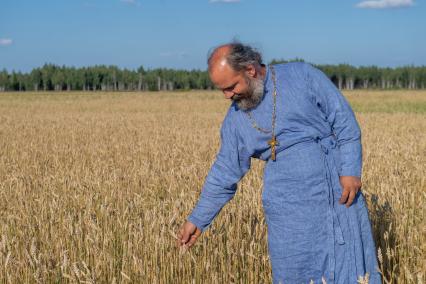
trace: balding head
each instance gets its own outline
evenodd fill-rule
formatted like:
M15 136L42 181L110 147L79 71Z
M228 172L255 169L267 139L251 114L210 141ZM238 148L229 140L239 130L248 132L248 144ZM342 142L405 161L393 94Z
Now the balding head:
M209 74L212 80L219 88L223 86L220 82L224 79L228 79L231 77L236 75L236 72L229 63L228 60L229 55L232 49L230 44L225 44L215 48L211 54L208 59L208 68Z
M227 64L228 64L227 59L228 56L231 51L231 46L230 44L226 44L215 48L211 54L208 59L208 65L209 71L210 71L212 67L222 67Z
M247 69L250 65L257 69L263 65L262 58L261 54L254 48L248 45L243 44L238 42L234 42L230 43L224 44L213 49L208 59L208 63L209 71L213 68L217 66L222 66L225 64L229 64L232 69L237 72L243 71Z

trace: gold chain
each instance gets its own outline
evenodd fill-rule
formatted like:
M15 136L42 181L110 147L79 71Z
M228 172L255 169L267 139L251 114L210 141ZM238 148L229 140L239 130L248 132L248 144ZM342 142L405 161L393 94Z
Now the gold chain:
M271 132L271 130L269 130L258 127L251 114L251 112L247 112L247 114L249 117L251 121L253 128L257 129L259 131L267 134Z
M273 96L273 103L272 124L272 130L268 130L258 127L250 111L246 112L248 116L252 123L252 126L259 131L267 134L268 133L272 132L272 137L270 141L268 141L268 143L271 147L271 157L275 162L275 147L279 145L277 139L276 141L275 132L276 108L276 104L277 90L276 84L275 71L272 65L269 65L272 75L273 83L274 87Z
M273 105L272 124L272 130L268 130L260 127L258 126L257 125L250 111L245 112L248 116L252 124L253 128L257 129L259 131L267 134L272 132L272 135L274 135L275 124L276 114L276 97L277 95L275 77L275 71L272 65L269 65L269 66L271 70L274 88L274 92L273 94L274 98Z

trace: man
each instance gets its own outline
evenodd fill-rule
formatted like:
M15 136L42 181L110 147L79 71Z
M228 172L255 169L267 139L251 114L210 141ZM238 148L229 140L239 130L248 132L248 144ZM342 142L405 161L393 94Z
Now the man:
M323 72L307 63L298 62L265 66L259 53L251 47L240 43L231 43L215 48L208 60L208 69L211 80L232 101L221 127L221 148L207 177L197 204L178 234L178 245L193 246L199 236L206 230L225 204L234 196L238 182L249 169L251 156L265 161L262 201L268 230L268 249L272 267L273 283L308 283L312 280L317 283L355 283L361 277L369 276L369 283L382 283L378 270L375 245L364 197L360 190L361 184L362 149L360 129L350 105L339 91Z

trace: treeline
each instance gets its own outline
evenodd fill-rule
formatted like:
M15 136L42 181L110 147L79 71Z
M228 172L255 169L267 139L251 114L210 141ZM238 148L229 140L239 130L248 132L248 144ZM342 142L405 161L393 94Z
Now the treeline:
M413 66L407 66L392 68L387 67L383 68L375 66L365 66L355 67L348 64L330 65L323 65L311 64L323 71L333 82L339 89L346 89L350 90L355 89L365 89L369 88L376 89L426 89L426 66L417 67ZM272 64L276 63L289 62L285 60L272 60ZM303 61L303 59L297 59L291 61Z
M147 91L170 90L212 89L213 85L210 80L206 71L196 70L178 70L162 68L147 70L140 66L137 70L120 69L116 66L108 66L102 65L98 66L77 68L73 67L59 66L52 64L46 64L42 67L33 69L30 73L13 72L9 73L5 70L0 72L0 91L69 91L73 90L92 91Z
M177 70L165 68L159 68L146 71L142 66L135 70L121 69L115 66L107 66L103 65L78 68L46 64L42 67L33 69L30 73L0 71L0 91L69 91L73 90L92 91L147 91L170 90L213 89L214 85L210 81L207 71L201 70ZM426 89L426 66L417 67L413 66L408 66L393 68L380 68L376 66L367 66L355 67L347 64L331 65L320 65L312 64L326 73L339 89L364 89L368 88L383 89ZM272 60L270 64L294 61L303 61L303 59L296 58L291 60Z

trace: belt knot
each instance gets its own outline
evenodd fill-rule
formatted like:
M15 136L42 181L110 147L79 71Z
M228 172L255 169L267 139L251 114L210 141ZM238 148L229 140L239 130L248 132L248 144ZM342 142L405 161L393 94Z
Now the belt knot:
M316 136L314 137L314 141L319 144L322 150L326 155L327 153L328 155L330 147L332 149L336 147L337 143L336 140L334 133L329 133L329 134L322 137L318 136Z
M326 177L328 184L328 194L330 209L331 209L333 228L335 236L337 243L341 244L345 243L343 236L342 228L341 228L340 224L334 204L333 187L329 170L329 166L328 159L324 157L324 161L327 172ZM319 144L320 147L326 156L329 152L329 150L335 148L337 145L336 137L333 132L323 137L317 136L314 137L314 141Z

